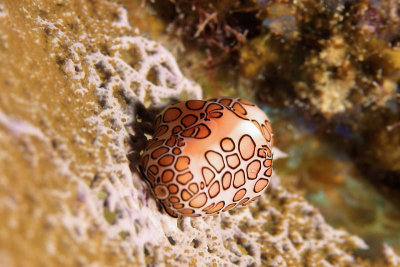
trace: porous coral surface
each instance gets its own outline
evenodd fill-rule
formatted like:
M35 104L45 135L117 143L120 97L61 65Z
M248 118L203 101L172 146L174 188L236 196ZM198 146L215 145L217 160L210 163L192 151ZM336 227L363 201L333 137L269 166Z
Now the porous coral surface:
M128 161L130 150L130 135L135 135L130 126L135 119L134 102L157 105L169 98L201 99L201 88L183 76L171 54L160 45L141 36L139 30L129 24L127 10L114 1L10 1L0 4L0 60L2 64L0 71L0 205L0 265L5 266L134 266L147 264L156 266L184 264L188 265L291 266L299 265L330 266L356 265L360 260L369 265L369 260L358 259L354 254L354 249L367 247L362 240L342 230L334 229L328 225L318 211L299 195L280 186L278 177L272 177L273 183L257 203L228 213L218 217L174 219L160 211L146 184L132 166L137 163ZM386 247L382 264L395 266L400 261L390 248Z

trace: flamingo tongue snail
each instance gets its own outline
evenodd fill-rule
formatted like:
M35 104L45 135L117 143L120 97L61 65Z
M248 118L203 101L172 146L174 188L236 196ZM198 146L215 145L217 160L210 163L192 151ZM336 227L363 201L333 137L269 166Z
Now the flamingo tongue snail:
M272 172L272 131L269 120L265 113L253 104L244 100L236 98L219 98L205 101L201 100L192 100L168 106L156 119L156 130L151 140L149 140L141 157L140 165L142 172L152 188L154 195L160 200L168 214L174 217L183 216L189 216L193 217L218 214L231 209L237 206L246 205L257 199L268 185Z

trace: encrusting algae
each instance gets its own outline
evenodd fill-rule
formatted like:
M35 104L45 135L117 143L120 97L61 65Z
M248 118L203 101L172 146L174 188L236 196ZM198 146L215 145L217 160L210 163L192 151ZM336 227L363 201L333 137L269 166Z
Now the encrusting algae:
M136 135L130 126L135 119L134 106L136 102L152 105L162 105L168 98L201 99L201 87L182 76L174 58L163 46L140 35L140 31L128 22L128 18L135 15L135 10L127 10L117 2L101 0L95 1L9 1L0 4L0 60L2 64L0 71L0 156L0 265L7 266L111 265L134 266L147 264L156 266L186 264L260 266L333 265L337 266L363 264L367 266L374 263L355 255L355 249L368 249L361 239L342 230L334 229L326 223L318 211L297 194L282 187L277 176L273 177L271 185L255 204L228 212L216 217L175 219L159 211L155 200L150 196L148 187L132 166L138 165L134 157L130 158L132 136ZM385 246L383 259L376 264L398 265L400 260L389 246Z

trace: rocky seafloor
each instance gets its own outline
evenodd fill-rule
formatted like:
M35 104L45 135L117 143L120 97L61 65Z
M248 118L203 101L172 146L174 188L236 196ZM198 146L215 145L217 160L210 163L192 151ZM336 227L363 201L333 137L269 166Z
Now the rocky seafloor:
M162 212L135 167L137 163L133 156L132 138L136 135L131 126L136 119L135 104L139 102L147 106L161 106L170 99L201 99L204 95L201 87L183 75L176 61L179 53L173 56L160 42L167 38L157 34L163 31L163 24L155 19L155 12L146 17L147 9L144 2L126 1L10 1L0 3L0 165L0 266L174 266L179 265L200 266L204 265L224 266L399 266L400 258L393 247L383 244L379 249L380 257L368 258L370 249L364 240L343 228L337 228L328 224L319 210L307 200L302 193L284 184L287 173L276 171L271 184L259 201L244 208L232 210L217 217L175 219ZM276 135L281 131L277 122ZM276 149L275 155L285 156Z

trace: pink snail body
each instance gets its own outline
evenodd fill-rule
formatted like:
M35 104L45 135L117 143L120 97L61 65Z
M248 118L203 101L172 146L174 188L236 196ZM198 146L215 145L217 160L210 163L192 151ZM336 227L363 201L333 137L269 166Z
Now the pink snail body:
M218 214L238 206L246 205L257 199L268 185L272 172L272 131L269 120L263 111L250 102L236 98L219 98L205 101L201 100L192 100L168 106L156 119L156 130L151 140L149 140L142 156L140 165L143 173L151 186L154 194L161 202L170 216L190 216L194 217Z

